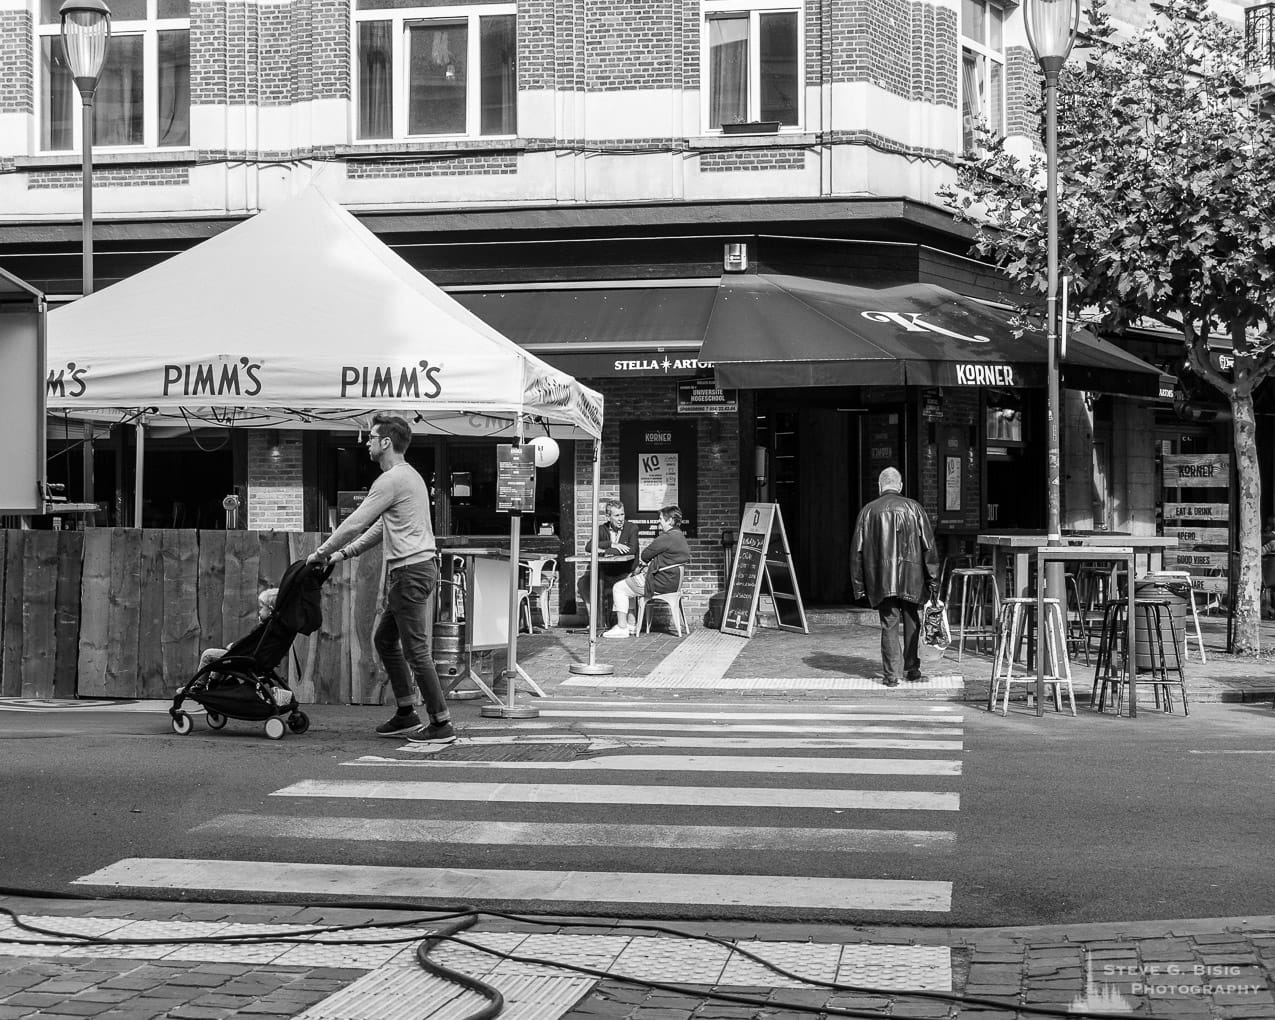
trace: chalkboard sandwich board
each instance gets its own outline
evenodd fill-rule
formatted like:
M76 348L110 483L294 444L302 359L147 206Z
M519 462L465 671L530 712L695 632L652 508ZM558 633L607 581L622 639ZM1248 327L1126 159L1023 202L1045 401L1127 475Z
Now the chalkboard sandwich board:
M778 628L809 633L779 506L772 503L748 503L745 507L739 531L738 545L726 594L721 627L721 632L751 637L756 629L756 611L763 584L774 605Z

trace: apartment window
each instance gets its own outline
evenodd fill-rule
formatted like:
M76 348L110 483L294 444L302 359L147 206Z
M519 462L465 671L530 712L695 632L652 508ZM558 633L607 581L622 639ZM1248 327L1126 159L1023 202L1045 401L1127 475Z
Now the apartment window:
M998 137L1004 135L1004 55L1003 36L1004 8L991 0L962 0L962 56L961 79L962 105L962 142L965 153L978 154L979 148L978 130L981 125Z
M426 136L486 136L515 135L517 130L516 23L515 4L452 8L408 6L408 0L357 0L355 19L356 80L358 89L356 134L359 139L387 139Z
M94 98L94 145L99 146L187 146L190 142L189 0L111 0L112 30L106 61ZM41 0L37 47L40 147L42 151L78 150L82 147L80 101L63 52L59 14L60 0Z
M709 5L705 13L703 94L707 102L706 120L709 130L720 130L724 125L763 121L777 122L781 127L801 125L802 55L800 45L800 12L794 8L754 2Z

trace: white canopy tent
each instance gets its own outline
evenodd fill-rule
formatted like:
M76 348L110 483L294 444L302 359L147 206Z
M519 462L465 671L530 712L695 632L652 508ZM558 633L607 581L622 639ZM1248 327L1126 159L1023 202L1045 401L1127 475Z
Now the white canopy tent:
M270 209L150 269L51 313L48 319L49 410L109 421L131 420L139 414L150 424L350 428L371 410L398 410L416 421L421 432L469 435L513 435L516 416L540 419L556 438L601 437L602 396L535 357L473 315L414 269L340 206L312 187L294 199Z
M138 426L137 505L141 505L143 428L363 428L374 411L400 412L425 434L505 437L518 442L528 433L593 440L595 533L603 397L532 355L476 317L419 273L340 206L313 188L135 276L48 314L49 412L110 424L129 422ZM510 665L516 669L516 573L511 584ZM517 527L512 527L511 558L517 561Z

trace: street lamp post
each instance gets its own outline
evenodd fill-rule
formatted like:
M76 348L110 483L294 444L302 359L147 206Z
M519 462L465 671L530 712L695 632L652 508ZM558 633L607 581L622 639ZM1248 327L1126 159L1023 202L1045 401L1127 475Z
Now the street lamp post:
M110 11L104 0L65 0L59 10L62 38L67 61L82 100L82 126L83 171L82 190L83 212L83 244L82 295L88 295L93 291L92 194L93 98L105 63L110 35Z
M59 10L63 46L67 61L82 100L82 297L93 292L92 151L94 131L94 96L105 61L110 37L110 10L102 0L65 0ZM89 423L83 449L83 498L86 503L94 500L94 455L93 426ZM90 527L94 522L94 514L86 514L84 523Z
M1059 77L1076 38L1080 14L1079 0L1026 0L1023 10L1025 27L1031 49L1044 75L1047 179L1046 185L1047 255L1046 333L1047 337L1047 545L1061 545L1060 427L1061 407L1059 379L1058 258L1057 96ZM1038 604L1037 617L1041 636L1037 651L1037 715L1044 711L1044 661L1046 648L1044 604ZM1063 575L1063 563L1049 562L1045 575L1046 597L1057 600L1062 617L1066 604ZM1065 633L1056 636L1060 653L1066 655Z

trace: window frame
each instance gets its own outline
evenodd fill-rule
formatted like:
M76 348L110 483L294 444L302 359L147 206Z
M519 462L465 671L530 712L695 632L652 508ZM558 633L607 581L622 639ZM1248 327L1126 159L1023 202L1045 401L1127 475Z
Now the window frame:
M143 137L141 142L110 145L94 139L94 152L135 152L141 150L171 151L191 148L192 140L172 145L159 145L159 37L162 32L184 30L187 34L187 52L189 61L191 20L189 16L177 18L159 18L156 13L160 0L146 0L146 19L111 19L111 37L107 53L108 63L115 41L122 37L142 36ZM44 24L37 4L34 38L34 129L33 150L45 154L77 153L83 150L83 108L80 93L73 83L69 86L72 93L71 148L44 148L42 143L44 118L48 101L43 88L43 40L50 37L61 39L61 20ZM194 130L188 108L188 127ZM188 77L188 105L193 108L189 100L190 82Z
M703 0L700 18L700 112L702 133L706 135L724 135L724 127L710 127L712 105L711 86L711 58L709 20L727 15L748 15L749 60L748 79L749 98L746 124L760 122L761 88L760 19L762 14L792 14L796 16L796 54L797 112L795 125L779 124L780 133L803 133L806 128L806 99L805 4L794 0Z
M964 69L967 53L974 56L978 75L989 101L993 102L992 95L993 89L991 65L996 64L1000 69L999 97L999 124L992 124L990 109L981 112L982 123L992 130L997 136L1003 138L1006 132L1006 99L1007 79L1004 35L1008 13L1006 4L997 0L962 0L957 74L960 85L960 98L958 109L960 123L962 152L979 156L983 150L975 142L971 147L965 144L965 131L966 87ZM980 39L968 33L964 13L966 4L975 4L984 11L984 37ZM1000 38L999 48L992 47L987 40L992 22L990 11L999 10Z
M517 128L511 134L482 134L482 100L481 23L483 18L510 16L514 18L515 48L518 34L518 13L516 0L489 3L441 6L393 7L359 11L356 1L351 22L352 101L350 105L350 136L358 145L402 141L439 141L517 138ZM432 24L444 25L464 22L466 29L466 130L462 133L409 133L410 63L410 28ZM364 23L390 21L391 67L391 136L360 136L361 83L359 41L359 26ZM515 57L514 120L518 123L517 63Z

